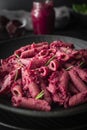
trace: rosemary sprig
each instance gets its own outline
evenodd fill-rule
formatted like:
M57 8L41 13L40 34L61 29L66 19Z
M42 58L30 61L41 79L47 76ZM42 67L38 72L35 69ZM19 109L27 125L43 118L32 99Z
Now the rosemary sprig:
M15 52L15 56L17 57L17 62L22 68L23 65L21 61L20 60L19 54L18 56Z
M84 64L84 61L83 61L78 65L81 66Z
M15 56L19 59L20 58L18 54L15 53Z
M74 66L69 66L69 67L64 70L69 70Z
M22 62L19 60L17 60L17 62L20 66L21 68L23 66Z
M43 97L44 93L44 90L42 90L36 97L35 99L39 99Z
M18 70L17 68L15 75L14 81L16 81L18 76Z
M45 65L46 66L48 66L51 61L55 58L55 55L53 56L49 59Z
M69 67L64 70L69 70L74 66L69 66ZM84 64L83 60L79 65L80 66L82 66Z

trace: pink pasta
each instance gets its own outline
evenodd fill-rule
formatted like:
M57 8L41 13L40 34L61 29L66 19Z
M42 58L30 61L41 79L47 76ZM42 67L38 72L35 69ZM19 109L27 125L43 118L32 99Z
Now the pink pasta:
M60 66L57 60L55 59L51 61L49 65L49 68L53 71L57 71Z
M76 72L77 72L79 76L83 81L87 82L87 69L82 69L78 67L76 67L74 68Z
M56 104L56 107L62 106L66 109L69 107L73 107L87 102L87 49L76 50L73 44L71 43L66 43L62 41L54 41L49 44L48 42L33 43L22 47L17 50L14 51L12 55L11 55L5 59L0 59L0 97L1 95L5 96L9 95L13 106L16 107L20 107L35 110L47 111L51 111L53 107L53 104Z
M37 110L50 111L51 109L51 108L48 102L44 100L40 100L40 99L37 100L33 98L17 97L14 97L13 95L12 100L13 106L19 107L19 106L24 108L28 108Z
M85 83L81 80L79 76L74 69L71 69L69 72L70 77L73 83L80 92L85 91L87 90L87 87Z
M84 92L83 92L76 94L69 98L68 102L68 106L72 107L73 106L74 106L87 102L87 91L86 91Z
M18 82L14 82L12 88L11 86L11 91L13 96L19 96L17 97L21 96L22 98L22 83L20 78L19 80L16 81Z

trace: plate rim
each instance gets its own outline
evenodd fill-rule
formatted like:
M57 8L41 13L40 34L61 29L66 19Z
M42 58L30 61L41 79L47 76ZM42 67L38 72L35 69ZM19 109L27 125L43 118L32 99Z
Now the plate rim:
M73 36L61 35L56 35L58 34L54 35L56 34L52 35L39 35L29 34L29 35L18 37L4 40L0 41L0 44L4 44L2 43L13 41L25 39L31 37L62 37L60 38L64 37L62 38L68 38L73 39L87 43L87 41L81 38L78 38Z

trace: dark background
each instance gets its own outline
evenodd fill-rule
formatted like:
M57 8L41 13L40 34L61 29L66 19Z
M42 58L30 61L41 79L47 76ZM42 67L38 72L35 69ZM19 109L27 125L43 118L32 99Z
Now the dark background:
M0 9L4 9L15 10L21 9L30 10L32 6L32 2L36 0L0 0ZM79 4L83 3L87 3L87 0L54 0L54 2L55 6L59 6L64 5L71 6L73 2L74 3L81 3ZM40 1L42 0L37 0Z

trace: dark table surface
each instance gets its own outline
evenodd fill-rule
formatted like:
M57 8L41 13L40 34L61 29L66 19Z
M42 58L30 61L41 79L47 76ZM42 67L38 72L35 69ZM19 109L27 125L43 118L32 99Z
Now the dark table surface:
M54 33L54 35L60 35L73 37L85 40L86 42L87 40L87 27L84 27L80 25L75 25L77 26L71 26L67 28L61 29L56 29ZM8 34L2 33L0 33L0 42L6 40L10 38L6 35ZM4 124L0 125L0 130L12 130L12 128L8 128L4 126L1 126ZM30 32L26 32L25 35L29 35L33 34L33 33L31 30ZM80 130L83 130L83 128L80 128ZM74 129L77 130L79 129ZM18 130L17 128L16 130Z

